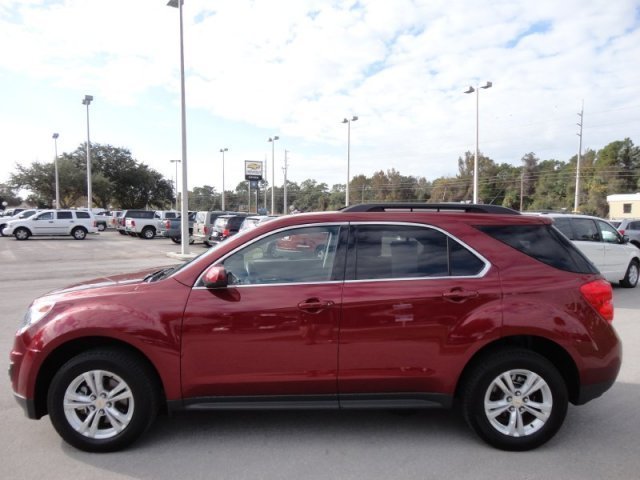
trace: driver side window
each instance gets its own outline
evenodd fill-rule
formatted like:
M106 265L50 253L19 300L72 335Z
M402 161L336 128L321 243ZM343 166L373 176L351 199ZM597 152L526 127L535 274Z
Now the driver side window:
M332 279L340 226L322 226L320 227L306 227L290 229L270 235L246 247L227 258L223 263L228 275L229 285L246 285L326 282Z

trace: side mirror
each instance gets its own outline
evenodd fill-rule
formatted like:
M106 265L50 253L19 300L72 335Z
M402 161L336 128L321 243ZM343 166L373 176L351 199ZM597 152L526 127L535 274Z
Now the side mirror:
M626 235L622 235L622 238L623 244L626 244L630 242L630 238L629 236L625 234Z
M228 283L228 276L224 266L220 265L214 265L209 268L202 277L203 283L206 288L220 288L227 287Z

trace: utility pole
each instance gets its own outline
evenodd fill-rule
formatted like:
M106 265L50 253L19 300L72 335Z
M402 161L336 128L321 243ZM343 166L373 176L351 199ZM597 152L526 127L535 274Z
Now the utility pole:
M523 210L523 206L524 186L524 169L525 167L523 165L523 170L521 174L520 202L520 212L524 211Z
M284 167L282 168L284 173L284 183L283 192L284 196L283 205L283 213L285 216L288 212L287 197L287 181L288 159L288 155L289 151L285 149L285 152Z
M581 112L577 114L580 118L580 123L576 123L580 127L580 131L577 135L579 136L579 149L577 158L576 171L576 182L575 191L574 208L574 212L578 212L579 204L579 193L580 171L581 157L582 143L583 123L584 103L583 99L582 104Z

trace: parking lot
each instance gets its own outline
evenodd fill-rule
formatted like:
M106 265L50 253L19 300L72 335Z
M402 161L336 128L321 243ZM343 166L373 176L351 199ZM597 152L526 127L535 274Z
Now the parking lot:
M0 385L0 478L25 478L66 479L76 477L96 479L255 479L260 478L415 479L628 479L637 478L640 467L638 436L640 426L640 289L615 288L614 295L616 310L615 326L624 343L624 362L616 385L602 397L584 406L570 408L563 428L547 445L528 453L510 453L494 450L473 435L456 412L436 410L401 413L390 411L232 412L192 413L160 418L141 440L125 452L99 455L80 452L62 442L45 417L39 421L28 420L14 400L7 375ZM0 319L0 365L6 371L14 333L31 299L48 291L89 278L178 262L166 255L181 248L166 239L142 240L107 231L78 242L70 238L32 238L21 243L12 238L0 238L0 294L3 298ZM192 245L191 250L198 253L206 250L200 245Z

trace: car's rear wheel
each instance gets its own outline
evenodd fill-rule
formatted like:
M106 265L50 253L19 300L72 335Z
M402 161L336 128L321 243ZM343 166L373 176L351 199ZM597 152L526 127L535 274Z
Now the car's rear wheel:
M106 224L102 223L98 223L97 226L98 231L102 232L102 231L106 230Z
M543 444L553 437L563 423L568 408L568 395L566 385L561 375L551 362L545 358L531 351L519 349L508 349L483 358L467 376L462 395L462 403L463 413L468 424L483 440L493 446L504 450L517 451L530 450Z
M80 227L75 227L77 228L73 229L72 234L73 238L77 240L83 240L87 237L87 232L84 228Z
M21 241L23 240L27 240L30 236L31 234L28 229L21 227L14 231L14 235L16 239Z
M151 227L146 227L141 231L142 238L147 239L153 239L155 236L155 229L154 229Z
M5 227L6 229L6 224L0 224L0 236L5 236L2 232Z
M150 425L155 418L158 408L158 390L149 369L136 357L124 351L106 349L85 352L71 359L58 370L51 382L48 393L48 410L53 426L65 441L79 449L92 452L103 452L119 450L127 446L137 439Z
M118 234L119 233L122 235L126 235L127 233L126 231L122 230L118 230Z
M634 259L630 263L626 272L624 279L620 283L621 286L627 288L635 288L638 282L639 276L639 272L640 270L638 261Z

